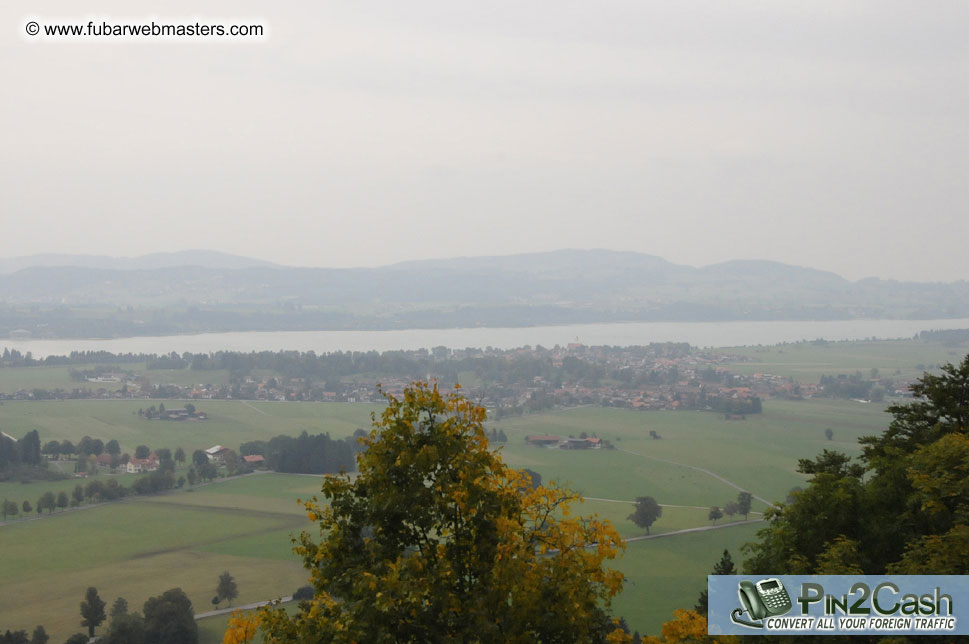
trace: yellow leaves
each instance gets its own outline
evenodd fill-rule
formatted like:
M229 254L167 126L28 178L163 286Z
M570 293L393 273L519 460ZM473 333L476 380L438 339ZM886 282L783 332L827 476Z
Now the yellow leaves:
M537 629L556 627L578 640L604 638L599 610L622 588L622 574L603 566L623 548L617 532L607 521L573 516L568 506L581 498L553 483L533 489L528 474L508 468L488 445L483 426L485 410L455 394L443 397L435 386L415 382L400 398L391 397L358 459L359 473L356 477L325 477L322 490L330 505L322 510L315 500L303 504L309 519L320 526L320 543L304 532L297 550L311 573L314 586L341 598L340 603L320 592L303 612L291 616L280 610L267 611L262 630L271 642L367 641L385 639L403 627L410 633L434 632L439 638L488 641L535 641ZM628 642L620 632L608 634L611 642ZM537 639L559 640L559 634L550 633Z
M233 613L228 622L227 629L222 640L222 644L249 644L253 642L261 622L260 614L244 613L238 610Z
M734 636L720 636L713 638L707 634L707 619L695 611L678 609L674 611L674 619L663 624L661 628L661 637L650 636L643 638L643 644L675 644L681 642L721 644L735 644L740 640Z

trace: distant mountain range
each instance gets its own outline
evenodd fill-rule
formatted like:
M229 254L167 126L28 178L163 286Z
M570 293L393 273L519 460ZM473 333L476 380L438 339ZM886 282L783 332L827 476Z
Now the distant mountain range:
M404 262L377 268L336 269L290 267L209 251L158 254L128 259L81 256L37 256L0 261L0 270L20 269L0 275L0 336L17 329L57 336L81 334L89 337L234 330L430 328L473 326L506 326L627 321L797 320L871 318L969 318L969 281L925 284L868 278L854 283L830 272L765 261L731 261L699 268L674 264L654 255L598 250L564 250L552 252L493 257L476 257Z
M0 274L10 274L27 268L46 267L63 267L92 268L114 270L144 270L191 266L232 269L262 266L275 266L270 262L208 250L188 250L176 252L155 253L132 258L91 255L51 254L41 254L11 258L0 258Z

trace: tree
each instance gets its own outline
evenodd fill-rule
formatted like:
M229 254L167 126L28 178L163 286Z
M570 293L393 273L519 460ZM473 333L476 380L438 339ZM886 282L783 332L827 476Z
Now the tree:
M29 644L28 636L25 630L11 631L7 629L5 633L0 633L0 644Z
M78 505L83 501L85 497L84 489L83 485L77 484L73 491L72 496Z
M825 435L827 440L832 440L834 434L833 429L829 428L825 428Z
M183 448L179 446L175 448L174 459L178 464L184 464L186 458L186 454Z
M888 407L893 419L883 434L861 437L862 455L859 463L838 452L826 450L813 461L801 460L798 469L812 475L805 489L792 495L788 503L767 510L768 524L758 532L759 541L745 549L751 555L744 565L749 574L790 574L824 572L828 574L969 574L969 440L965 436L969 415L969 355L958 365L944 365L940 375L926 374L911 388L915 399L910 403Z
M121 450L119 442L115 438L107 442L105 446L105 451L110 455L114 456L118 456L121 454Z
M279 608L265 607L258 616L265 637L275 642L423 641L540 641L577 642L603 639L608 632L615 642L630 641L607 617L610 600L622 587L622 573L604 569L603 562L615 556L623 543L613 527L595 518L561 518L576 495L556 487L530 488L522 473L508 468L490 448L482 425L486 411L454 393L444 399L435 387L419 383L405 389L402 398L388 397L388 404L366 442L366 450L357 456L358 476L330 475L324 478L323 496L330 501L324 509L314 499L305 503L308 516L322 528L320 543L304 531L296 548L310 572L316 595L294 616ZM235 629L253 624L243 618L231 627Z
M4 520L5 520L7 516L15 516L19 511L18 504L14 501L10 501L5 499L2 504L2 512Z
M716 521L723 517L723 513L721 509L717 506L712 506L707 517L715 523Z
M65 642L65 644L87 644L90 638L82 633L75 633L68 638Z
M33 509L32 505L31 504L28 500L24 500L22 506L22 510L25 515L30 513Z
M197 467L201 467L209 463L209 459L205 451L201 450L195 450L193 453L192 460L193 464Z
M150 448L146 445L138 445L135 450L134 457L138 459L147 459L151 452Z
M542 486L542 478L541 474L535 471L528 468L523 468L523 473L528 475L529 479L529 483L530 487L534 489Z
M738 513L743 514L746 521L751 509L753 497L751 493L746 491L742 491L738 493L737 504Z
M145 620L137 613L128 614L128 613L113 616L107 632L103 637L99 639L99 644L146 644Z
M69 458L78 452L74 444L69 440L65 440L60 443L60 453L65 455Z
M46 491L38 500L37 505L38 513L43 509L47 509L50 514L56 506L56 497L52 491Z
M227 601L230 607L232 600L238 596L238 590L236 582L229 572L225 571L219 578L216 592L216 596L219 602L223 601Z
M121 615L126 615L128 612L128 601L123 597L118 597L112 605L110 612L111 620Z
M52 440L45 443L42 448L42 453L56 459L61 452L61 444L56 440Z
M723 510L726 515L731 518L736 515L740 513L740 508L738 502L729 502L724 506Z
M718 575L732 575L737 574L737 572L731 556L728 550L724 549L721 559L716 563L711 574ZM694 609L700 616L707 617L708 607L708 592L705 588L701 593L697 603Z
M38 432L37 430L30 430L18 443L21 452L20 457L21 462L28 465L39 465L41 462L41 444Z
M642 640L644 644L703 644L729 641L733 638L725 638L721 635L716 639L708 636L707 618L695 611L689 611L677 608L674 612L674 619L663 624L661 628L661 637L647 636Z
M69 506L69 497L65 491L60 491L57 496L56 501L56 506L62 510Z
M94 637L94 630L98 626L106 619L105 606L105 602L99 597L97 589L93 587L89 587L86 592L85 596L85 600L81 602L80 611L82 618L81 625L88 628L89 637Z
M198 631L191 602L179 587L165 592L160 596L151 598L144 603L144 618L145 644L198 644Z
M198 478L195 468L194 467L189 469L187 476L188 481L190 486L194 486Z
M644 497L637 497L635 510L628 518L641 528L645 528L648 535L650 526L659 518L662 516L662 508L654 498L649 495Z
M32 636L30 640L30 644L46 644L50 639L46 631L42 625L38 625L33 631Z

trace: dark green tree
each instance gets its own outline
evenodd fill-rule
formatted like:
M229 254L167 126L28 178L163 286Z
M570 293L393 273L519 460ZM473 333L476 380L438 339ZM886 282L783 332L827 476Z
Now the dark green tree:
M715 565L712 572L713 575L735 575L737 572L731 556L728 550L724 549L723 553L720 560ZM694 608L700 615L707 616L708 606L708 592L705 588L701 593L697 603Z
M57 496L56 501L56 506L62 510L68 507L69 503L69 497L65 491L60 491Z
M42 625L38 625L34 630L32 636L30 640L30 644L47 644L50 638L45 629Z
M87 644L90 638L82 633L75 633L68 638L65 642L65 644Z
M649 495L644 497L637 497L636 501L635 510L628 518L641 528L645 528L648 535L650 527L656 520L662 516L662 508L654 498Z
M201 467L209 463L208 457L205 451L201 450L195 450L193 453L192 460L193 464L197 467Z
M721 509L717 506L712 506L707 517L715 523L716 521L723 517L723 513Z
M0 633L0 644L29 644L28 636L25 630L12 631L8 630L3 633Z
M965 434L969 420L969 355L958 365L944 365L940 375L925 374L912 389L915 401L888 407L893 419L883 434L863 437L861 463L853 463L846 455L826 450L813 461L802 460L798 468L812 476L806 489L792 495L789 503L767 510L768 525L759 532L760 541L746 548L750 556L744 565L748 573L907 574L969 574L969 441Z
M106 618L105 608L106 604L99 596L97 589L93 587L89 587L86 592L84 601L81 602L80 611L82 618L81 625L88 628L89 637L94 637L95 628L101 624Z
M32 430L25 435L19 442L21 462L28 465L39 465L42 459L41 450L41 442L37 430Z
M134 457L140 459L147 459L151 452L150 448L146 445L138 445L135 450Z
M137 613L124 613L112 617L107 633L99 640L99 644L146 644L145 622L141 615Z
M238 596L238 590L237 585L232 575L226 570L219 578L216 593L219 602L223 601L227 601L230 607L232 600Z
M747 520L752 504L753 497L751 493L746 491L742 491L738 494L737 505L738 513L743 514L745 520Z
M191 602L180 588L171 589L156 597L151 598L145 602L144 609L145 644L198 644L198 631Z
M77 449L75 445L69 440L63 440L60 444L59 452L69 458L73 455L77 453Z
M110 612L111 620L121 615L126 615L128 612L128 601L123 597L118 597L112 605Z
M37 506L38 513L45 508L50 514L56 506L56 495L51 491L47 491L38 499Z
M119 442L115 438L107 442L105 446L105 451L110 455L115 456L121 454L121 450Z

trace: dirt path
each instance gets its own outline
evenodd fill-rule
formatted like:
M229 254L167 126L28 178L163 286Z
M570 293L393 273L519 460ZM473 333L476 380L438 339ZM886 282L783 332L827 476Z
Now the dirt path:
M740 491L750 491L743 487L706 468L668 460L646 455L623 448L617 448L621 451L644 458L690 469L703 473L714 478L723 483ZM750 492L753 498L763 503L769 507L773 507L773 503L754 493Z

